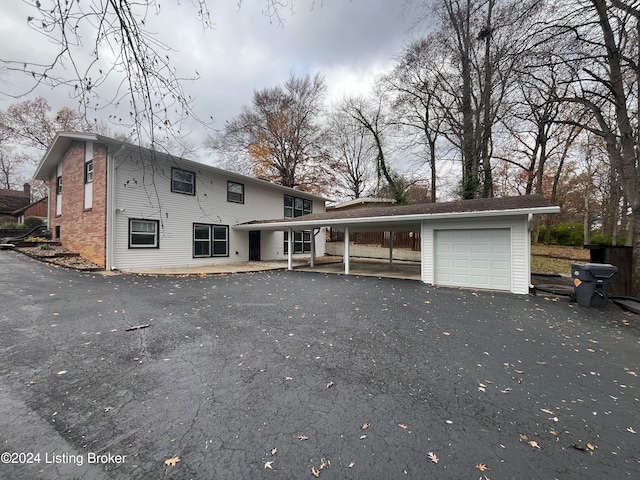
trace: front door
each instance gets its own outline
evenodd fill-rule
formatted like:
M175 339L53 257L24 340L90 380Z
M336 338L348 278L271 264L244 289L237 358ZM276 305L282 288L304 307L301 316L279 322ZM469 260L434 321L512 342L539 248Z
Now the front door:
M260 261L260 251L261 235L261 231L249 231L249 261Z

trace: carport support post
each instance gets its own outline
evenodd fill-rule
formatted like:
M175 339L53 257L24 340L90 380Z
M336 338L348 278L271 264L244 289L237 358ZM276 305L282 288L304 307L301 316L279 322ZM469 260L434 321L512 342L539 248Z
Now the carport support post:
M288 269L289 271L293 270L293 231L290 227L288 230L288 237L287 241L288 245Z
M314 268L315 264L315 235L313 229L311 231L311 242L310 249L311 247L310 256L310 267Z
M344 257L345 271L345 275L349 275L349 271L350 267L349 262L349 246L350 242L349 235L349 227L348 225L344 227Z

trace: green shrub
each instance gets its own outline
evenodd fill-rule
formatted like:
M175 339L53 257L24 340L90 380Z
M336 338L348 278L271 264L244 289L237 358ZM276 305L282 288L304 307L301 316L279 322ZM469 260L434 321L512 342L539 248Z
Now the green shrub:
M583 225L580 223L572 222L568 222L552 226L551 229L551 243L560 245L575 246L582 246L584 242L584 238Z
M41 218L33 216L29 216L31 217L26 217L24 222L25 228L29 229L29 230L34 228L40 226L44 225L45 223Z
M591 237L590 243L594 245L612 245L612 235L597 233L593 233ZM618 235L616 243L618 245L624 245L626 240L626 233Z
M19 230L24 229L26 228L24 224L22 224L15 222L5 222L1 224L0 225L0 230L4 229L9 230Z

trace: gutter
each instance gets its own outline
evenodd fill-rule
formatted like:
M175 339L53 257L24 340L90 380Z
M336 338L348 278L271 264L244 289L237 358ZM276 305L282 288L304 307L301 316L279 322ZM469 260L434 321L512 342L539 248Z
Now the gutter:
M368 225L398 223L418 223L424 221L444 219L459 219L468 218L543 214L560 213L560 207L556 206L514 209L475 211L422 214L377 216L377 217L336 218L320 220L301 220L295 221L287 220L266 222L266 223L239 224L231 227L235 230L285 230L291 228L304 228L353 225Z

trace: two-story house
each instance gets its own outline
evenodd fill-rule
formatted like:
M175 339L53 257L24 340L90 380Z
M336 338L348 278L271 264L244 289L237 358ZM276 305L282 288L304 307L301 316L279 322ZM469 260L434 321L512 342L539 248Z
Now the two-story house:
M287 231L234 230L233 225L266 219L296 217L325 211L325 199L319 196L224 170L97 134L59 132L37 168L35 178L47 182L50 190L48 212L49 226L53 237L65 247L109 270L115 269L125 271L145 268L189 266L257 260L279 260L288 258L289 244L295 256L323 255L325 238L322 229L295 231L290 243Z

